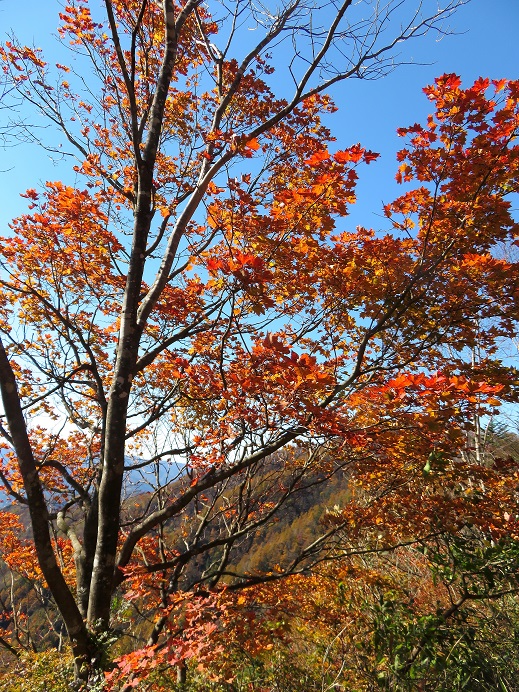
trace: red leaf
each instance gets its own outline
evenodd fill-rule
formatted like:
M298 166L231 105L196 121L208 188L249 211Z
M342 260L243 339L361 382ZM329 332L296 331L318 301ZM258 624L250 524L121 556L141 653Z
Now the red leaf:
M330 159L330 153L326 150L319 150L313 154L310 158L305 161L306 164L313 166L315 166L324 161Z

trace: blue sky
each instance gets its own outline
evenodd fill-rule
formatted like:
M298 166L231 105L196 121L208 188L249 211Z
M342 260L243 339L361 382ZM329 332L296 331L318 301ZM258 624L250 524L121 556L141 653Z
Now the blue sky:
M421 91L423 86L432 82L434 77L445 72L458 72L467 85L480 76L495 78L519 78L519 0L472 0L450 20L450 27L458 33L439 40L433 35L402 46L402 59L417 63L401 67L383 79L375 81L347 81L331 91L340 111L330 118L329 125L338 141L338 148L357 142L382 154L381 160L360 170L359 201L346 225L359 224L376 227L381 221L379 217L382 201L388 202L399 192L393 180L396 167L394 155L403 142L395 134L395 128L423 120L431 107ZM53 163L44 151L33 147L21 146L0 151L0 234L6 232L9 220L24 211L27 201L19 197L19 193L48 179L58 179L67 173ZM24 0L0 0L0 25L4 31L12 30L22 42L42 47L48 60L55 59L52 36L56 29L60 4L52 0ZM6 114L0 111L0 119Z

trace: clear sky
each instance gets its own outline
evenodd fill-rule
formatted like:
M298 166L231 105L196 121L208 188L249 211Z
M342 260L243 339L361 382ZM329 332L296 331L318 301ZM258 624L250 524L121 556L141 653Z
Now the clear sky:
M361 224L375 227L381 222L378 217L382 201L389 201L398 193L393 178L396 167L394 155L402 143L395 133L396 128L423 120L429 109L429 104L421 91L422 87L432 82L434 77L445 72L458 72L467 85L480 76L495 78L519 78L519 0L472 0L450 20L450 26L458 34L445 37L440 41L433 35L402 46L402 59L415 61L414 65L401 67L386 78L373 82L351 81L343 83L331 92L340 110L328 122L341 147L358 142L383 155L379 161L361 170L358 205L347 224ZM10 219L24 211L27 201L19 197L19 193L48 179L59 179L64 174L42 150L21 146L7 150L0 150L0 234L5 233ZM57 27L60 3L53 0L0 0L0 32L13 31L22 42L42 47L48 59L55 59L52 37ZM418 0L405 0L411 4L417 4ZM0 111L0 120L4 119L5 112Z

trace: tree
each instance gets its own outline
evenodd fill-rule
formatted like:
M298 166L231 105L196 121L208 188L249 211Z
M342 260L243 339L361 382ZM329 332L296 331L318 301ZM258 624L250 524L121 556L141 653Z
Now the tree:
M510 264L491 253L517 231L506 197L517 190L517 83L480 81L464 91L455 75L445 76L426 92L438 111L425 129L417 125L400 133L412 135L409 147L401 152L400 180L421 183L385 208L392 231L382 235L365 228L335 234L335 226L355 199L356 169L378 156L358 145L332 153L333 138L321 119L335 109L325 90L350 77L381 76L390 66L394 44L420 35L455 10L454 2L430 16L413 11L404 22L399 2L365 19L351 0L319 9L294 1L274 13L249 5L207 7L199 2L106 2L102 22L84 0L65 6L60 33L76 55L76 63L57 65L57 81L37 50L7 41L1 55L11 88L59 128L76 160L76 183L49 182L42 191L28 190L29 213L14 221L2 248L0 379L5 418L2 481L8 495L29 508L35 548L41 570L67 627L79 677L92 680L101 655L92 633L102 637L111 627L111 608L119 591L144 599L157 618L147 635L152 645L167 631L172 601L197 587L204 597L224 582L238 589L304 572L334 551L333 537L352 521L348 513L283 562L274 555L268 569L247 573L234 569L241 552L290 500L347 469L350 477L372 473L372 484L421 471L430 455L455 454L464 438L459 432L477 394L479 408L513 392L507 373L497 365L469 375L445 350L473 347L476 317L493 325L480 339L487 352L516 325L516 284ZM293 95L279 98L270 85L285 42L295 48L289 67ZM77 584L71 588L58 561L50 527L71 543ZM125 484L147 471L144 481L154 491L138 504L124 503ZM27 424L36 413L70 424L57 433ZM232 52L247 27L258 37L246 55ZM395 16L399 28L385 44L381 38Z

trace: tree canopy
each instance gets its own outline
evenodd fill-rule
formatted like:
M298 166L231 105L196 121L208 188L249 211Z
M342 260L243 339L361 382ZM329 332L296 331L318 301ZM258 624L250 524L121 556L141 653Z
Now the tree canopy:
M65 154L73 154L74 185L58 180L25 192L29 211L14 221L0 248L0 381L3 404L1 480L7 495L30 512L35 569L41 572L66 626L80 678L89 685L103 666L98 641L113 625L114 605L122 596L152 616L146 636L150 648L162 642L178 664L185 637L178 614L227 594L309 573L316 565L364 550L375 534L379 549L459 531L469 524L497 540L515 536L517 467L474 458L474 421L518 395L516 373L499 360L501 340L514 336L517 324L517 226L510 201L518 190L519 83L481 79L465 88L456 74L446 74L424 90L433 111L426 124L403 128L397 179L405 191L384 208L385 228L349 228L346 220L360 170L378 157L358 143L340 150L326 124L335 107L326 91L346 78L382 76L391 65L392 47L437 26L459 3L428 14L412 2L390 4L368 16L350 1L320 6L295 1L275 10L251 3L216 4L105 0L103 16L85 0L64 6L59 34L76 59L51 67L39 51L10 40L0 49L7 97L27 101L62 133ZM240 559L288 505L341 478L350 500L330 511L309 540L252 568L240 568ZM31 425L32 417L43 416L61 423L61 430Z

